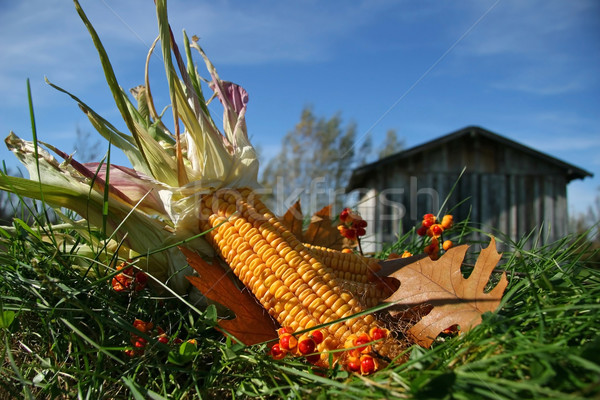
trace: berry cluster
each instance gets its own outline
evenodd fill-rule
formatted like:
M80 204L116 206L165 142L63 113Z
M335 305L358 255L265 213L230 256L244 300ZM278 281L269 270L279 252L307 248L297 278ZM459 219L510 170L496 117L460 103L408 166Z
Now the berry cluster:
M389 330L376 327L371 329L369 333L364 332L357 335L354 334L349 336L346 340L344 346L346 348L345 363L347 370L365 375L371 374L377 370L379 366L377 360L373 355L372 342L384 339L389 335Z
M438 222L437 217L432 214L424 214L421 227L417 231L418 236L427 236L431 238L430 244L426 246L424 250L432 260L436 260L439 258L440 242L444 251L446 251L453 246L452 240L443 240L443 232L453 227L453 215L444 215L441 222Z
M170 340L166 333L160 326L156 326L156 328L152 322L146 322L137 318L133 324L134 328L141 333L146 335L155 337L157 341L167 345ZM132 332L130 341L134 348L125 350L125 354L132 357L143 354L148 342L146 339ZM177 344L182 343L182 340L178 338L174 338L172 343Z
M359 373L363 375L367 375L377 371L379 365L373 352L372 343L384 339L389 336L389 331L385 329L374 327L368 333L364 332L357 335L353 334L348 337L344 344L345 351L343 357L341 358L346 370ZM278 330L279 341L272 346L269 353L274 359L281 359L287 356L288 354L305 357L307 361L313 364L318 364L321 360L326 358L317 346L324 341L323 331L317 330L296 337L290 327L283 327Z
M119 265L116 269L121 272L113 277L112 282L112 286L115 291L120 292L129 290L138 291L142 290L146 287L148 280L147 274L136 267L130 265L127 260Z
M341 223L338 227L339 232L340 230L341 235L351 240L356 240L360 237L366 235L366 230L367 222L358 214L354 212L348 208L344 208L340 214L339 217Z
M323 342L324 338L322 331L318 330L314 330L308 334L304 334L297 338L293 333L293 329L289 327L283 327L278 330L279 341L272 346L270 350L270 355L275 359L282 359L288 354L299 356L304 356L308 362L314 364L318 363L321 358L321 354L317 349L317 345Z

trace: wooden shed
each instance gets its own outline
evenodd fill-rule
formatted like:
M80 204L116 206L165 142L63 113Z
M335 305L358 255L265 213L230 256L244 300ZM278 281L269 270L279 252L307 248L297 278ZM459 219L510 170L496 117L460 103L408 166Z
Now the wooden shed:
M353 170L346 192L358 191L360 213L369 223L367 235L363 242L366 251L379 251L382 245L395 242L398 235L419 224L424 213L446 212L451 208L456 221L468 219L483 231L498 234L516 242L533 232L525 246L530 249L536 240L537 245L552 242L564 236L568 229L567 206L567 184L574 179L583 179L592 173L477 126L469 126L426 143L397 153Z

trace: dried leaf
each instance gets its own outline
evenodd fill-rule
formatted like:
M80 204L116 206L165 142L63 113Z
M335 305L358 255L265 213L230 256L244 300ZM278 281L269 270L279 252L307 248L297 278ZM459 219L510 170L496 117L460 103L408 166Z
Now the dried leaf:
M435 338L445 329L455 324L459 325L462 333L481 323L481 316L484 312L493 311L498 307L507 284L506 273L503 273L499 281L493 289L486 293L484 291L491 274L501 257L497 252L494 238L492 238L488 247L481 251L474 268L467 280L461 274L461 265L468 247L464 245L450 249L437 261L425 258L399 269L390 275L401 282L400 289L384 301L397 304L391 313L394 315L416 306L427 304L432 305L433 309L408 331L415 343L428 348Z
M381 277L388 276L392 276L393 273L402 268L406 266L429 256L423 252L423 254L419 254L408 257L400 258L396 258L379 261L381 268L376 274Z
M303 234L303 216L300 203L300 200L299 200L291 206L287 211L283 217L281 222L291 231L298 240L304 241Z
M304 241L309 244L326 247L337 250L343 249L344 239L343 237L339 232L337 228L333 223L331 216L331 205L325 207L313 215L310 223L304 235Z
M226 270L218 264L210 264L193 251L182 247L181 250L185 255L190 266L196 270L200 276L190 276L186 277L204 296L229 308L236 316L232 319L220 319L217 324L225 331L245 345L252 345L277 338L277 324L268 314L265 310L249 292L240 290L228 276Z

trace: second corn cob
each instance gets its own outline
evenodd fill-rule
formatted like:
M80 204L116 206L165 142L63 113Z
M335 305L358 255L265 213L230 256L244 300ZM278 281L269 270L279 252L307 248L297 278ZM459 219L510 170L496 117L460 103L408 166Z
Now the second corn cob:
M362 256L351 252L347 253L332 249L320 246L305 244L312 254L329 267L334 270L338 278L352 281L365 283L374 280L374 273L380 269L379 260Z
M305 244L308 250L324 264L333 270L342 289L351 292L360 302L363 307L368 308L375 307L392 294L398 289L400 283L391 278L383 278L375 275L375 272L381 269L378 259L366 257L360 255L352 252L344 252L320 246Z

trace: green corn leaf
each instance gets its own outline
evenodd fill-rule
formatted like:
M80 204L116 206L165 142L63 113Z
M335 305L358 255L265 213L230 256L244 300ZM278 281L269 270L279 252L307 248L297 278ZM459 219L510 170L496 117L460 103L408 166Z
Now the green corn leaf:
M203 112L207 115L209 115L209 111L206 105L206 100L205 100L201 86L201 82L198 78L197 72L191 55L191 50L190 46L189 39L185 31L183 31L184 39L184 45L187 62L187 71L194 90L199 101L199 105L202 109Z

